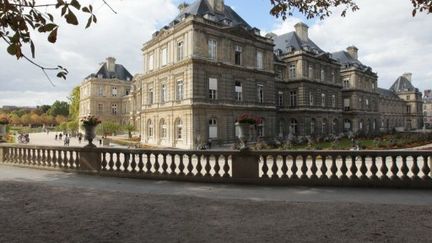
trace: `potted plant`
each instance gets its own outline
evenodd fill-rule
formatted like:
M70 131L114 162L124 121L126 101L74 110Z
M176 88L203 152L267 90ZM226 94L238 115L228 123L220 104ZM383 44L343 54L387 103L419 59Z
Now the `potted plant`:
M96 136L96 129L97 125L101 123L101 122L97 117L93 116L87 116L81 120L83 128L84 128L85 132L85 139L89 141L89 144L84 147L92 148L97 146L92 143L93 140Z
M5 117L0 117L0 141L4 140L3 139L7 134L6 135L7 131L7 126L9 123L8 119Z
M240 129L238 130L239 132L238 137L240 141L240 150L246 150L248 149L247 144L247 140L249 137L249 131L251 126L262 123L263 119L264 118L254 116L248 113L245 113L241 115L236 119L236 126Z

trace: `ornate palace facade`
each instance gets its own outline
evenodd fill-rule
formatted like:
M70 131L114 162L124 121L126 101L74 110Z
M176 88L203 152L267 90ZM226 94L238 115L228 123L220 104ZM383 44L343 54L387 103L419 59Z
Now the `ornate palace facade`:
M405 75L398 79L390 90L379 89L377 83L378 75L358 60L357 48L351 47L344 51L331 54L321 49L309 38L307 25L300 23L295 26L295 31L279 36L273 34L261 35L259 29L252 27L221 0L198 0L189 5L183 4L179 5L180 13L171 23L155 33L143 48L144 72L132 77L122 65L115 64L115 59L109 57L97 73L91 75L82 83L80 115L98 115L101 119L135 124L141 135L142 143L161 147L192 148L209 139L220 144L236 142L235 120L240 114L249 113L263 118L263 122L253 129L253 138L261 137L265 139L285 138L291 133L298 136L325 136L349 131L370 134L397 129L415 129L421 127L421 96Z

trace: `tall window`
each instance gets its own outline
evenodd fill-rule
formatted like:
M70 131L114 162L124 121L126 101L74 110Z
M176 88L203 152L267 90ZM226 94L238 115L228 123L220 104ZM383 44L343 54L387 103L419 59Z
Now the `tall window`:
M153 128L153 124L151 119L150 118L147 122L147 137L149 138L153 137L154 133L152 132L154 131Z
M117 96L117 87L112 87L112 96L115 96L113 97Z
M161 53L161 66L163 66L167 65L168 54L167 51L167 47L163 47L165 48L162 48Z
M162 84L161 87L161 94L160 101L161 103L165 103L167 100L167 86L166 84Z
M344 130L346 131L350 131L351 129L351 124L350 120L346 119L345 121L344 119Z
M209 81L209 99L214 100L218 99L217 98L218 83L217 79L213 78L210 78Z
M115 115L117 114L117 104L112 104L112 108L111 106L112 110L112 114Z
M325 79L325 71L322 67L320 75L321 82L322 81L326 80Z
M343 79L343 88L347 88L345 89L350 88L350 83L349 79L345 79L344 81Z
M309 79L313 79L314 77L313 70L313 66L311 65L309 65L308 70L308 75Z
M315 134L316 121L313 117L311 120L310 127L310 129L311 135Z
M151 105L154 103L154 94L153 87L150 87L148 90L148 104Z
M289 67L289 78L292 79L296 78L296 65L294 64L290 64Z
M314 106L314 97L313 92L309 92L309 98L310 106Z
M335 71L332 71L331 74L333 84L335 81L336 83Z
M217 127L217 123L216 119L213 118L209 120L209 138L217 138L218 136Z
M213 39L210 39L208 42L208 51L209 59L214 60L218 59L217 58L217 41Z
M178 80L176 86L176 100L183 100L184 98L184 85L183 80Z
M338 129L338 120L336 119L334 119L332 125L332 134L337 134L338 131L337 127Z
M103 104L98 104L98 112L99 114L103 113Z
M264 123L261 123L257 125L257 136L260 137L264 137Z
M283 106L283 102L284 104L283 99L284 101L283 97L284 93L282 91L278 91L278 106Z
M260 103L264 103L264 98L263 85L258 85L257 94L258 92L258 102Z
M257 58L256 62L257 60L257 68L259 69L263 69L263 52L261 51L257 51L256 60Z
M237 65L241 65L242 59L242 47L241 47L237 45L235 47L235 64Z
M327 130L327 119L323 119L322 126L322 132L321 130L322 134L326 134Z
M349 98L345 98L344 101L344 109L345 111L349 111L350 109L350 99Z
M148 61L148 70L150 71L154 69L154 57L153 53L151 54L149 54Z
M167 137L167 125L164 119L161 119L160 122L160 138L162 139L166 139Z
M332 95L332 107L335 108L336 106L336 95Z
M295 135L296 134L298 133L298 124L297 120L293 119L292 118L290 125L290 132Z
M297 92L295 91L290 91L290 107L296 107L297 105Z
M175 136L176 140L182 140L183 138L183 124L181 120L179 119L177 119L175 123Z
M242 86L241 82L237 81L235 83L235 92L236 100L238 101L242 101Z
M98 93L99 96L103 96L104 94L104 87L103 86L99 86Z
M177 61L179 61L183 60L184 56L184 43L183 41L179 41L177 44Z
M326 94L322 93L321 96L321 106L324 107L325 107L326 103Z
M367 97L365 100L366 108L369 109L369 100Z

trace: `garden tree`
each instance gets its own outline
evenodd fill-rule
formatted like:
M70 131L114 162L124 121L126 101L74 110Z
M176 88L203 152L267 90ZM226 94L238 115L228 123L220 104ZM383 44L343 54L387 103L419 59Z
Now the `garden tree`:
M42 123L48 126L50 126L54 124L54 118L51 116L47 114L42 114L41 117Z
M67 120L67 118L65 116L59 115L55 117L55 120L56 124L60 125L61 124L65 123Z
M69 101L70 101L69 110L69 116L71 120L77 120L79 116L79 111L80 93L80 88L81 87L77 86L72 90L70 97L68 97Z
M30 123L31 125L35 125L37 126L42 125L42 121L41 117L37 114L36 113L32 113L30 116Z
M341 16L345 16L348 11L355 11L359 9L359 7L356 2L359 2L356 0L270 0L272 7L270 11L271 14L277 17L281 17L284 21L288 16L292 16L295 11L298 11L309 19L312 18L318 18L323 19L330 16L332 13L332 7L341 7L342 9ZM405 0L411 2L413 6L412 13L413 17L419 12L432 13L432 0Z
M43 105L41 106L37 106L37 109L40 113L41 114L47 113L48 111L51 107L50 105Z
M20 122L21 124L26 126L31 124L31 118L30 114L25 114L20 117Z
M121 125L115 122L109 121L103 121L97 128L97 133L105 136L112 135L118 133L120 130L121 132Z
M66 133L68 128L67 126L67 122L62 122L64 123L59 124L57 128L57 130L62 132Z
M128 132L129 139L133 138L132 137L132 132L136 131L136 127L135 126L131 124L126 124L128 125L124 125L123 128L124 130Z
M68 130L74 134L76 134L78 132L79 128L79 124L78 120L72 120L74 121L70 121L66 123L67 125Z
M51 107L48 112L48 114L53 116L55 117L59 115L67 117L69 114L69 105L67 102L61 101L55 101Z
M9 115L10 119L10 123L13 125L21 125L21 121L19 116L17 114L13 113Z

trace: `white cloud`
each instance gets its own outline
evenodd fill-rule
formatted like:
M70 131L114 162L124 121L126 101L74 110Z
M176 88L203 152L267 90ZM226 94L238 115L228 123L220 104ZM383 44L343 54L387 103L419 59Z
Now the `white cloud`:
M430 15L419 14L414 19L411 15L412 4L408 1L380 0L364 0L358 2L361 10L348 14L347 18L340 17L337 12L329 18L312 25L310 29L310 38L323 49L330 52L342 50L351 45L359 47L359 58L365 64L372 67L379 76L379 86L389 88L396 78L404 72L412 72L414 85L422 90L432 87L432 74L430 67L432 60L432 31L432 20ZM300 20L291 18L286 22L278 22L274 28L274 32L281 33L293 31L293 25Z
M87 30L83 30L87 19L81 19L81 25L77 27L61 23L57 44L53 45L47 42L45 35L35 35L36 53L36 62L46 66L62 65L70 71L67 80L56 79L54 71L50 74L55 84L55 88L51 85L40 70L25 61L18 61L13 57L8 55L5 50L5 44L0 43L0 102L0 106L15 104L34 106L39 104L40 100L50 105L52 99L65 99L74 86L79 85L84 78L91 73L96 72L100 62L104 61L107 56L115 56L118 63L123 64L132 74L142 72L142 63L141 50L143 43L149 39L154 31L162 25L167 23L175 17L178 10L173 0L112 0L108 1L118 14L112 13L109 8L103 5L101 0L92 1L99 22Z

